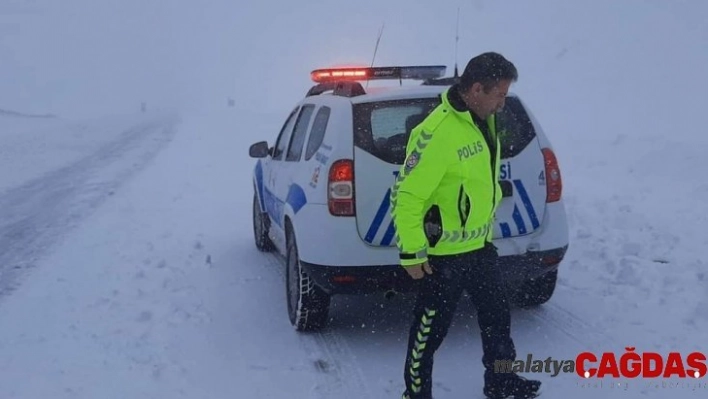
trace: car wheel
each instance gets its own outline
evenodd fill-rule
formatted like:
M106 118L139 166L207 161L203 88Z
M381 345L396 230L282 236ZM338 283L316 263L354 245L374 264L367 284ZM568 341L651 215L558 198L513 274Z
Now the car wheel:
M554 270L536 278L524 282L520 287L516 288L513 294L512 300L514 304L520 307L529 307L543 304L550 300L555 290L558 274L558 270Z
M269 227L267 214L261 212L257 196L254 192L253 201L253 215L252 217L254 238L257 249L263 252L269 252L273 250L274 246L268 235L269 233Z
M287 308L290 322L297 331L316 331L321 329L327 324L330 301L330 296L314 283L303 270L299 258L296 240L292 229L288 223L286 233L287 239L286 274L286 286Z

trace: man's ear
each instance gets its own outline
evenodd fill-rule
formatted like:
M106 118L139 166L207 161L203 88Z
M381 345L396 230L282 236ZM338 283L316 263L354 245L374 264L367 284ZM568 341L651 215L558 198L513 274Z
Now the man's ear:
M474 82L469 91L469 94L472 95L477 95L482 93L484 89L482 83L476 82Z

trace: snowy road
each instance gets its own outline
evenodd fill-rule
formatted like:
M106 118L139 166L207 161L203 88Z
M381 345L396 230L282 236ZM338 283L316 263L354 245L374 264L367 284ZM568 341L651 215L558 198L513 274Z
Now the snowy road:
M88 149L84 157L4 192L0 198L3 206L2 243L3 285L15 289L0 300L0 398L314 398L397 398L402 390L402 365L412 297L335 297L330 328L319 334L297 334L287 323L283 269L276 256L259 253L253 245L250 217L250 160L244 158L248 144L258 137L234 133L235 115L213 115L137 124ZM597 209L592 205L605 197L592 191L579 173L587 168L580 158L577 166L567 168L573 244L554 300L540 309L513 311L513 332L520 358L571 360L583 351L623 353L625 346L634 345L643 350L695 350L705 339L705 321L695 316L695 307L677 307L701 286L697 276L701 263L683 265L682 273L654 282L664 264L651 261L661 248L637 249L624 241L629 227L661 242L667 235L651 235L651 228L672 228L650 223L641 215L626 216L623 195ZM449 335L436 357L436 398L481 397L482 372L479 333L474 310L464 299ZM641 380L603 381L603 386L587 386L576 374L534 374L544 382L545 398L666 397L669 388L651 387ZM628 217L625 230L608 229L591 220L604 212L607 218ZM691 258L687 243L674 242L676 250L663 259L672 263ZM701 397L705 390L693 390L690 385L670 390L672 397Z
M174 133L174 121L146 121L121 132L114 138L84 157L31 180L19 186L0 193L0 207L3 211L0 220L0 240L3 250L0 254L0 295L6 294L14 288L18 278L25 270L34 266L36 261L45 254L46 250L86 218L125 182L144 168L155 155L171 138ZM9 152L17 150L11 147L5 149Z

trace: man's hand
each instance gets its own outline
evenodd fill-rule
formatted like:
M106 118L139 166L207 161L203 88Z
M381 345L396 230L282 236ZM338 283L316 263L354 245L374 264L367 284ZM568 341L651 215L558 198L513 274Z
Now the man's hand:
M426 261L417 265L404 267L405 269L412 278L416 280L423 278L425 274L432 274L432 270L428 262Z

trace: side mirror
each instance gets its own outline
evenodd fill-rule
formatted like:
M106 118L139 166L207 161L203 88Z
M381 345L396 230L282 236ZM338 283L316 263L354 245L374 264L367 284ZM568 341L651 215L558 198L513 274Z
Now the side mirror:
M249 156L253 158L264 158L269 155L270 151L268 145L266 141L263 141L252 144L249 149Z

